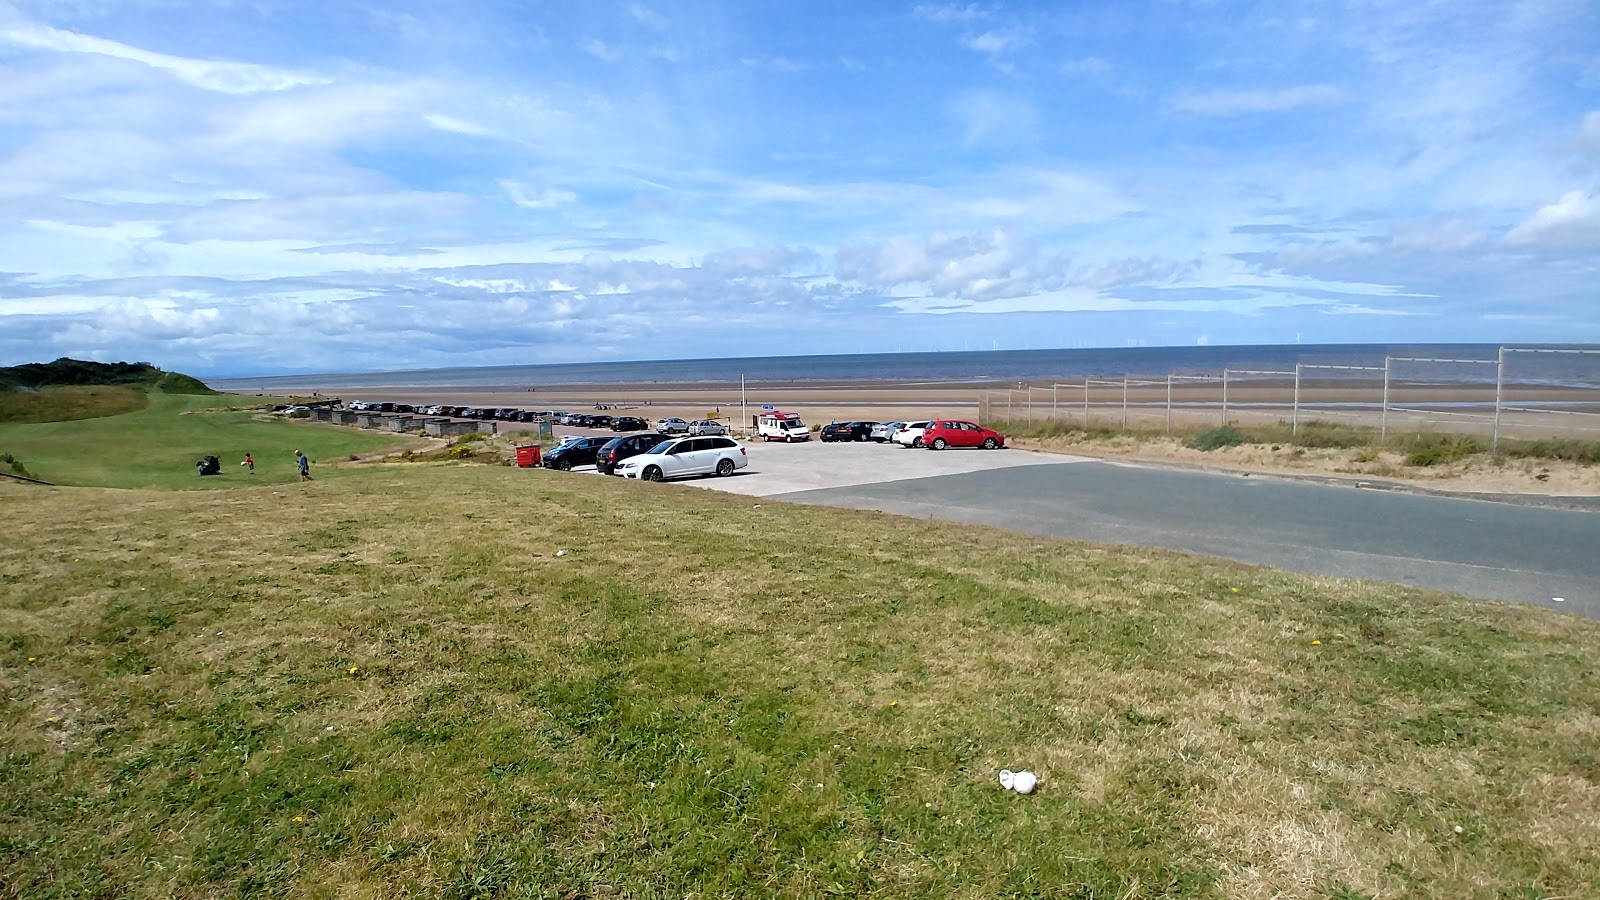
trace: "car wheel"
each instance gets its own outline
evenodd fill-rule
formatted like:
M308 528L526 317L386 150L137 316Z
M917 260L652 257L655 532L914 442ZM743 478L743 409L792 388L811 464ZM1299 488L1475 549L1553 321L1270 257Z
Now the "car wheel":
M942 438L935 438L931 445L933 450L944 450L948 446L946 440Z
M654 466L650 466L644 469L641 476L643 480L653 482L660 482L662 479L662 470L658 467Z
M997 448L998 443L994 438L990 437L985 439L983 443L983 449L993 450Z
M571 471L573 465L570 460L563 460L558 464L561 471Z
M731 476L734 472L736 467L733 461L725 458L719 461L716 468L716 473L720 476L724 477Z
M923 440L920 436L913 439L911 446L914 448L921 448L925 445Z

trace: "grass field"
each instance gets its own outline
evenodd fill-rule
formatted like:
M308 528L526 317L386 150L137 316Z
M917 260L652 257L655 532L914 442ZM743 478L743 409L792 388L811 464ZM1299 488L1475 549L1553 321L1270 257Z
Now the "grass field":
M317 461L401 444L394 436L282 420L250 410L230 409L230 404L244 404L244 398L222 395L145 393L132 388L51 389L34 396L55 397L63 403L75 392L132 392L148 404L122 414L34 424L0 424L0 450L23 462L31 476L58 484L110 487L209 489L237 486L240 481L288 482L298 479L292 451L300 449L313 459L313 477L339 477L343 471L316 466ZM196 475L196 461L208 454L220 457L223 475L203 478ZM257 473L249 477L239 464L247 450L256 458ZM50 415L68 408L59 404Z
M39 391L0 391L0 424L24 424L76 420L124 414L143 409L149 404L149 394L144 388L122 385L53 386Z
M0 485L0 508L13 526L0 548L0 897L1085 897L1580 897L1600 883L1600 629L1590 621L1395 587L1318 579L1159 552L1109 549L863 513L762 502L693 488L483 466L422 463L362 468L354 477L202 494ZM1043 779L1029 798L1001 791L995 772L1029 767Z

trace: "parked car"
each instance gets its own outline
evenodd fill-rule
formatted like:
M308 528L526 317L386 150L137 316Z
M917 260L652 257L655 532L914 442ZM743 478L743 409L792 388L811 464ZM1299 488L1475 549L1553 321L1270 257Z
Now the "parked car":
M658 420L656 427L657 431L663 434L687 434L689 430L689 423L681 418L673 417L665 417Z
M878 424L873 426L870 432L870 439L876 442L881 443L887 442L892 438L893 432L904 425L906 423L900 422L887 422Z
M870 439L872 428L878 423L869 421L854 421L845 423L832 423L823 427L820 434L821 440L825 442L836 441L865 441Z
M586 416L588 420L587 427L596 428L609 428L612 423L613 417L607 414Z
M671 440L668 436L656 433L643 433L614 438L606 442L598 451L595 466L601 474L614 475L619 464L632 457L648 451L653 447L663 442Z
M923 434L931 421L907 421L903 426L895 430L890 439L893 443L910 448L923 448Z
M618 473L625 477L651 481L660 481L684 476L713 474L728 476L738 469L748 467L748 460L745 448L732 438L724 436L696 436L670 439L626 460L618 468Z
M542 457L541 463L543 467L569 471L575 467L596 464L599 449L610 439L600 436L579 438L556 447Z
M583 414L571 413L567 415L564 423L570 427L588 427L590 423L590 416Z
M995 449L1004 446L1004 436L997 432L969 421L961 420L934 420L923 434L923 443L931 449L941 450L951 447L981 447L985 449Z
M613 418L610 426L612 430L621 432L646 430L649 426L644 419L633 416L619 416Z
M729 430L723 424L714 420L697 420L689 424L689 435L696 436L727 435Z

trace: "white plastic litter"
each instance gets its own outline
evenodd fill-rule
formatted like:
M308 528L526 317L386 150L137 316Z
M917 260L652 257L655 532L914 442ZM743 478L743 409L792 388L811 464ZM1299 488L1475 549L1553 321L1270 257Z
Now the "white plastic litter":
M1011 770L1001 770L998 774L998 780L1004 790L1012 790L1020 794L1031 794L1038 783L1037 775L1029 771L1012 772Z
M557 551L555 555L558 557L563 557L567 554L566 550L562 549Z
M1552 597L1553 602L1565 602L1565 598L1561 597Z

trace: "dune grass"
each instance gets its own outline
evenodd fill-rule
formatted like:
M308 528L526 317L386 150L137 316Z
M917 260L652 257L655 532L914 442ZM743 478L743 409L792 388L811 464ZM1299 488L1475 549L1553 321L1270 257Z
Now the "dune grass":
M76 420L118 415L143 409L149 404L149 396L145 388L123 385L94 385L90 386L55 386L36 391L13 390L0 392L0 424L25 424Z
M1391 586L1318 579L1155 551L1113 550L974 528L934 527L886 515L794 506L677 486L483 466L423 463L365 468L357 477L206 493L0 486L0 510L14 527L0 548L0 897L1227 897L1582 897L1600 882L1600 627L1590 621ZM1028 767L1043 779L1030 798L1001 791L996 770Z
M147 406L121 414L33 424L0 424L0 450L22 461L33 477L63 485L139 488L215 489L236 486L241 481L282 483L297 480L293 450L301 448L313 461L313 477L339 477L344 472L315 465L319 461L403 444L405 438L274 418L255 409L233 408L244 399L228 395L174 394L149 391ZM207 454L219 456L223 464L222 476L198 478L195 463ZM247 451L257 460L256 474L249 477L239 463ZM145 394L132 388L96 388L103 395L109 391L130 391L145 399ZM84 389L52 389L39 393L44 396Z

